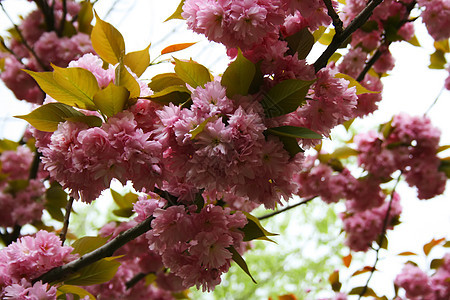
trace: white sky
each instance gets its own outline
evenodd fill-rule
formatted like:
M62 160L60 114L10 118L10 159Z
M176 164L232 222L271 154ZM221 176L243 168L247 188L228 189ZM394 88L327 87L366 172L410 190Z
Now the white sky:
M140 50L152 42L151 55L153 60L163 47L176 43L202 41L187 50L172 55L178 58L193 58L211 69L215 75L222 73L228 63L223 46L215 44L209 45L202 37L187 31L184 21L174 20L162 23L178 6L178 0L159 1L153 0L135 0L133 1L121 1L106 19L121 31L125 39L128 51ZM388 121L395 113L404 112L414 115L422 115L435 99L441 89L448 74L445 70L428 70L429 56L434 50L431 39L426 33L426 29L417 20L416 33L422 47L415 47L405 43L397 43L391 46L391 50L396 60L396 67L389 77L383 79L384 85L383 100L378 111L371 117L356 123L359 129L370 129L380 123ZM445 237L450 239L450 199L448 190L444 195L428 201L417 201L415 190L401 184L398 189L402 197L403 213L401 219L402 223L389 236L390 254L380 262L372 283L380 293L392 293L392 281L396 274L400 272L402 263L412 257L399 259L392 255L404 251L413 251L421 254L422 246L433 238ZM15 100L13 94L0 83L0 97L2 104L0 114L0 137L18 140L26 123L21 120L11 118L12 115L28 113L29 104ZM439 100L429 114L434 124L442 130L441 144L450 145L450 123L448 115L450 111L450 91L444 91ZM25 8L30 6L26 0L7 0L2 2L13 17L26 12ZM103 18L115 0L99 0L95 7L99 15ZM158 73L172 71L172 67L167 64L154 67L142 78L149 78ZM0 12L0 34L4 35L3 30L11 25L2 12ZM346 287L354 287L365 283L366 275L360 275ZM367 254L367 264L371 265L373 261L372 254ZM415 262L425 262L422 257ZM344 280L346 276L342 274L340 280ZM450 157L450 149L445 154ZM337 131L342 135L342 130ZM350 269L351 273L356 269Z

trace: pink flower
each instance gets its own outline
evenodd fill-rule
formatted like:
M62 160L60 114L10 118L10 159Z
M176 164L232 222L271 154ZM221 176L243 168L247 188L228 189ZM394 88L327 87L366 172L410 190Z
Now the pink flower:
M406 264L403 268L402 272L396 277L394 281L396 285L402 288L406 291L406 297L409 299L425 299L425 297L429 296L432 290L431 289L429 281L429 277L422 271L417 267L411 264Z
M49 286L47 283L43 284L41 280L32 285L26 279L22 279L19 283L15 283L11 285L4 288L4 299L27 300L33 300L37 299L42 300L51 300L56 299L56 294L57 290L55 286Z

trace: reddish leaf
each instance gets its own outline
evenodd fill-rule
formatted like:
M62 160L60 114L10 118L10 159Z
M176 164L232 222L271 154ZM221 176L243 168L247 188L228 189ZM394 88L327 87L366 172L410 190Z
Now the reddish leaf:
M433 248L437 245L444 241L445 239L446 238L434 239L434 237L431 241L423 246L423 250L426 256L427 255L428 255Z
M288 294L284 295L278 296L278 300L297 300L296 296L293 294Z
M406 251L407 252L402 252L396 255L401 256L406 256L417 255L417 254L412 252Z
M336 270L329 276L328 280L330 283L332 287L332 290L336 292L340 292L339 291L342 285L339 280L339 272L340 271Z
M161 55L170 53L182 50L187 48L197 43L195 42L191 43L183 43L171 45L166 47L161 51Z
M342 257L343 262L346 267L349 268L350 265L352 260L352 256L350 252L349 255Z

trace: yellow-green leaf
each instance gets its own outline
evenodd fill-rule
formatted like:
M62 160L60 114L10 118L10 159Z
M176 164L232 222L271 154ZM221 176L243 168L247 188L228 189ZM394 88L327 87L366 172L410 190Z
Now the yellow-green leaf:
M121 264L117 261L104 258L80 270L74 277L69 279L65 281L65 284L74 285L90 285L103 283L108 281L112 279L116 273L118 268Z
M237 57L228 67L225 71L222 77L221 82L222 86L226 87L226 95L230 98L237 94L244 96L248 94L249 89L254 77L256 71L256 67L253 63L243 56L241 51L239 48Z
M89 2L91 1L84 1L81 5L81 7L77 17L78 27L79 31L90 35L93 27L91 24L94 15L93 14L93 7L92 3Z
M77 253L81 256L88 253L93 251L98 248L104 245L108 240L109 239L105 237L95 236L86 236L77 240L70 246L74 248L75 249L71 252L73 253Z
M95 84L94 86L89 75L93 76L93 74L86 70L78 72L77 82L75 83L68 82L60 72L59 75L54 76L54 72L36 72L25 70L23 70L35 79L35 80L44 92L56 100L67 105L85 109L96 110L91 98L90 100L84 91L79 90L79 85L87 87L91 85L95 90ZM97 88L98 90L98 83L95 81ZM86 74L86 78L81 77ZM82 69L80 68L72 68L75 69Z
M233 246L230 246L230 247L226 249L232 253L232 260L237 263L240 268L250 277L255 284L257 283L254 278L253 278L245 261L242 257Z
M94 102L101 112L108 117L111 117L118 113L122 111L130 96L130 92L126 88L121 86L117 86L111 83L104 89L99 91L94 97Z
M113 26L111 24L100 19L100 18L95 11L96 23L92 30L91 37L92 45L94 49L101 58L105 61L113 65L123 60L125 53L125 43L123 37L119 31Z
M206 119L201 123L193 129L188 132L191 134L191 140L195 139L198 134L202 132L207 124L212 121L217 119L217 117L215 116L213 116Z
M335 30L332 28L330 28L328 32L323 33L321 36L318 40L318 42L324 45L328 46L331 42L335 34Z
M269 241L273 242L275 242L267 237L269 236L275 236L279 234L270 233L265 229L264 229L260 222L257 218L246 212L243 212L247 219L248 223L242 228L240 230L244 232L244 241L250 241L256 239Z
M359 154L360 153L356 150L347 146L342 146L344 147L340 147L333 151L333 152L331 155L332 158L340 159L344 159L349 157L351 156L355 156Z
M149 88L155 92L159 92L171 86L184 86L184 81L179 78L176 73L164 73L156 75L152 78L150 83L148 84Z
M338 292L339 292L342 285L342 284L339 280L339 272L340 271L336 270L331 273L328 279L329 282L331 286L333 291Z
M193 42L189 43L184 43L174 44L166 47L161 51L161 55L162 55L175 52L178 51L180 51L189 47L195 44L196 44L196 42Z
M440 50L441 49L436 49L436 51L432 54L430 56L430 64L428 67L428 68L433 69L445 69L445 66L447 62L446 60L444 51Z
M90 115L79 115L81 116L76 116L64 118L68 121L75 122L84 123L90 127L99 127L101 126L103 122L102 121L99 117Z
M315 30L313 33L314 41L316 42L321 38L325 31L326 31L327 27L323 26L320 26L319 29Z
M79 116L85 116L80 112L67 105L60 103L49 103L39 107L30 113L26 115L19 116L15 116L16 118L20 118L25 120L31 124L32 126L41 131L52 132L56 130L60 122L65 122L67 118Z
M135 78L131 75L123 63L122 62L117 65L117 66L115 70L115 85L117 86L121 86L125 88L129 91L130 95L128 96L131 98L135 98L140 96L140 88L139 84Z
M149 44L145 49L138 51L127 53L124 58L124 64L127 66L139 77L143 74L149 65L150 64L150 60L149 49L151 44Z
M166 22L172 19L183 19L183 17L181 15L183 11L182 8L184 4L184 0L182 0L178 6L173 14L167 18L164 22Z
M421 46L415 34L411 39L407 41L409 43L414 46L418 47L422 47Z
M174 67L175 72L178 76L181 79L192 87L195 88L199 86L204 87L205 84L213 79L213 78L208 69L202 65L195 62L191 59L190 61L182 61L174 58L175 62L175 69Z
M434 46L436 50L440 50L445 53L449 53L450 51L449 41L448 39L444 39L444 40L434 42Z
M360 83L350 76L346 74L340 73L339 73L334 76L337 78L342 78L348 80L349 82L348 88L350 88L354 86L356 87L356 95L358 95L368 93L381 93L378 91L371 91L362 86Z
M81 299L85 299L86 295L90 300L95 300L96 298L90 293L84 289L78 286L70 285L63 285L57 288L57 296L68 294L76 295L77 296Z
M64 190L60 184L55 181L50 184L52 185L46 191L46 198L45 209L48 211L52 218L62 222L64 220L64 216L61 210L66 207L68 195Z
M303 28L303 29L292 35L287 37L286 40L288 44L289 49L287 53L293 55L297 52L298 59L302 59L306 58L315 43L315 39L307 27Z
M304 139L322 139L321 135L307 128L302 127L290 126L281 126L279 127L275 127L267 129L267 132L274 135L281 136L297 138Z
M434 237L431 241L423 246L423 250L425 255L428 255L433 248L437 245L441 244L444 240L445 242L445 238L434 239Z

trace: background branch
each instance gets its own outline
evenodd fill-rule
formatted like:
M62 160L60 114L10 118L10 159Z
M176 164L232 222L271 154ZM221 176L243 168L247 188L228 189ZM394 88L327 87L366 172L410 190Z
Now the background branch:
M287 206L284 208L268 214L267 214L257 218L260 220L263 220L274 216L281 213L289 210L301 205L306 204L316 198L318 196L314 196L309 198L308 198L298 203L288 206Z

